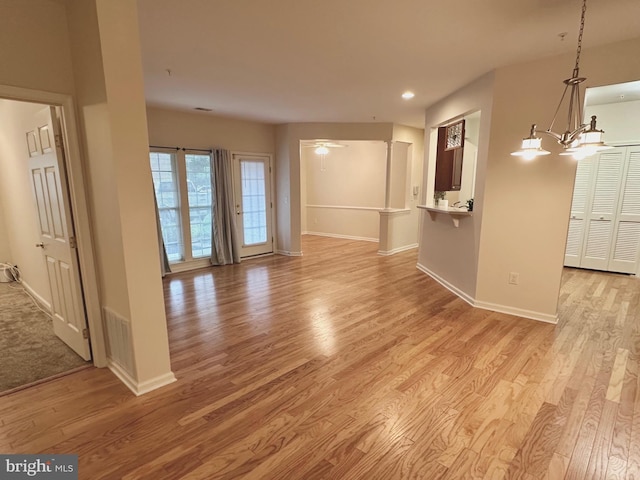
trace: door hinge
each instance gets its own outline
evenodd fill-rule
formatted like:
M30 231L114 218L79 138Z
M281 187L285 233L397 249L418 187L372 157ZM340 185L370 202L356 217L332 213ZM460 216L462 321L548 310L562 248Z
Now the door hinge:
M273 202L270 202L270 207L273 208Z
M77 244L76 239L74 236L70 236L69 239L69 244L70 248L77 248Z
M84 339L89 339L89 333L87 328L84 328L82 332L83 338Z
M63 147L62 136L61 134L56 134L54 135L55 143L56 147L61 148Z

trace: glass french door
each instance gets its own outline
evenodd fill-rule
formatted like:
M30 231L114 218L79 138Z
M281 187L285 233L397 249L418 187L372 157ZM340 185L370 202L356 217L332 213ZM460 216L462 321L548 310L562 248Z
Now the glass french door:
M264 254L273 253L272 225L272 208L270 162L270 156L233 154L235 187L234 192L237 230L240 236L241 249L240 256L245 257Z

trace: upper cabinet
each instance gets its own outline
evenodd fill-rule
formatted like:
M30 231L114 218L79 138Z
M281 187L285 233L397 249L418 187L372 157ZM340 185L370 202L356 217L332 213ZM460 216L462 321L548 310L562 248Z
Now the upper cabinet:
M438 128L435 181L435 191L460 191L462 183L463 160L465 137L465 119L458 122Z

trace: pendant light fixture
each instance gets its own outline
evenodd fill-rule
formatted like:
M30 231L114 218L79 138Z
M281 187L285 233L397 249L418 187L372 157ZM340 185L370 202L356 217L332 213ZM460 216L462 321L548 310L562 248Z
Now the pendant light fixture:
M541 155L547 155L551 153L541 147L542 139L536 134L545 134L553 137L566 150L559 155L571 155L577 159L581 159L600 151L613 148L605 145L602 139L603 131L598 129L596 125L596 115L592 116L589 124L582 123L583 119L582 103L580 91L580 85L587 79L579 76L579 65L581 52L586 10L586 0L583 0L581 18L575 64L571 78L564 80L565 87L552 121L547 130L537 130L537 126L533 123L529 136L523 139L521 149L510 155L519 156L527 160L531 160ZM566 130L560 134L556 133L552 130L556 121L557 117L568 91L569 95L568 117Z

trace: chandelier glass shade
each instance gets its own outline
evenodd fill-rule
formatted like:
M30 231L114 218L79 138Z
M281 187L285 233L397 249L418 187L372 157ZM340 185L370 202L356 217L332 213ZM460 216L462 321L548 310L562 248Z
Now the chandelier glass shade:
M534 123L531 128L530 135L522 140L521 149L511 154L527 160L532 160L538 156L551 154L542 148L541 143L542 139L536 134L543 134L553 137L565 150L559 155L570 155L577 159L581 159L612 147L606 146L602 138L604 132L597 128L595 115L591 117L591 121L587 124L583 123L583 113L580 86L587 78L579 76L579 66L586 11L586 0L583 0L581 19L575 65L571 77L563 81L565 87L550 126L545 130L538 130ZM563 133L555 133L553 129L559 112L567 96L569 101L568 109L567 126Z

